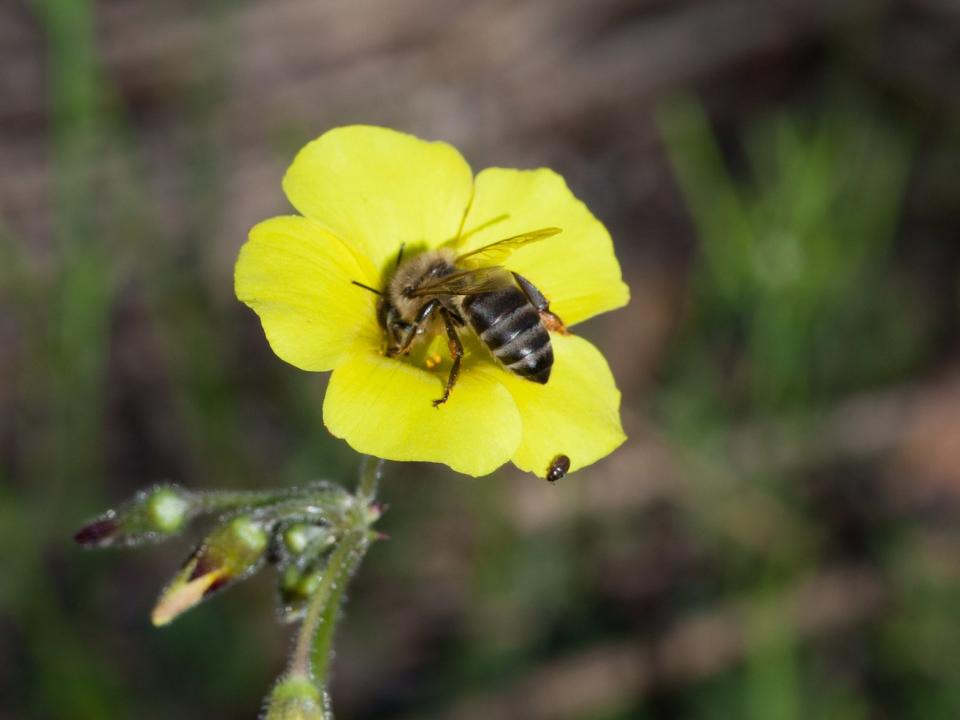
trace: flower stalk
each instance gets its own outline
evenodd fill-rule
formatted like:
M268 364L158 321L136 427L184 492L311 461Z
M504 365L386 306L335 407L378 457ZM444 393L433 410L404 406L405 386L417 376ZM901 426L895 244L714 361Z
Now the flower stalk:
M384 461L366 456L360 466L357 488L353 493L334 483L320 481L280 491L247 492L219 491L195 493L173 485L163 485L139 492L134 498L88 522L74 537L84 547L130 546L174 537L197 519L214 516L214 524L161 594L151 618L156 626L166 625L186 611L226 588L251 576L267 564L278 567L282 620L302 619L289 664L265 703L266 720L330 720L332 716L327 690L334 635L346 587L373 542L383 536L372 528L383 512L375 500Z
M354 525L332 552L320 584L310 601L299 632L288 670L288 677L311 678L319 692L323 705L323 720L332 720L333 716L329 706L328 680L334 635L346 586L359 567L372 541L380 536L370 527L379 517L382 511L374 504L384 462L380 459L366 456L361 466L356 494L354 511L351 516Z

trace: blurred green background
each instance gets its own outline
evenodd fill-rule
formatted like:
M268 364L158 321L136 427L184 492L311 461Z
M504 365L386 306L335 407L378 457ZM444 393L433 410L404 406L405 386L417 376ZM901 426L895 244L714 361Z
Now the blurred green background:
M339 718L383 720L738 718L960 718L960 8L942 0L618 0L267 2L8 0L0 10L0 719L253 718L290 648L291 629L274 622L275 580L268 571L158 631L147 620L157 592L189 550L189 540L132 552L81 553L69 538L82 521L152 483L168 479L193 488L279 486L322 477L351 479L359 459L324 431L320 411L325 379L287 367L270 352L255 317L232 294L232 263L250 225L288 209L279 180L297 147L335 124L382 123L457 145L474 166L553 166L608 226L634 296L630 305L581 328L607 355L621 386L628 443L610 458L553 486L510 469L477 481L426 465L390 466L382 491L390 541L375 545L354 584L339 635L333 691Z

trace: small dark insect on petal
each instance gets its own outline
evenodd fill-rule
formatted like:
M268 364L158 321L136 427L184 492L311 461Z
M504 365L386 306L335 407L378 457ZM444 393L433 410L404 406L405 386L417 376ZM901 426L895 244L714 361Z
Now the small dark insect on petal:
M570 466L570 459L567 455L560 454L555 457L550 464L547 470L546 479L551 482L555 482L565 476L569 470Z

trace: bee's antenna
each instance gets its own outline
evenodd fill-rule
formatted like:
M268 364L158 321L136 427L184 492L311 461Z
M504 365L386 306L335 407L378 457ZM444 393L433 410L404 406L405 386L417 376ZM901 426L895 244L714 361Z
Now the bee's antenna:
M353 280L352 279L351 283L357 286L367 290L379 296L383 296L382 292L366 285L357 281Z
M396 267L399 267L403 257L405 247L405 243L401 243L396 262Z

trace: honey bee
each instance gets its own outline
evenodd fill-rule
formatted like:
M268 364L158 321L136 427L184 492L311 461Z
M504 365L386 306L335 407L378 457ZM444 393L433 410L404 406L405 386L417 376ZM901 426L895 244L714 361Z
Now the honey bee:
M471 330L506 370L541 385L548 382L553 364L553 351L548 331L568 333L561 319L549 310L549 301L531 282L519 274L506 269L502 264L514 251L529 244L547 239L562 231L558 228L548 227L510 237L460 255L448 245L404 259L402 246L391 276L383 291L352 281L356 285L379 295L377 316L386 338L386 356L392 357L408 355L416 340L445 332L452 363L442 396L432 402L436 408L446 402L458 379L464 350L460 332Z

